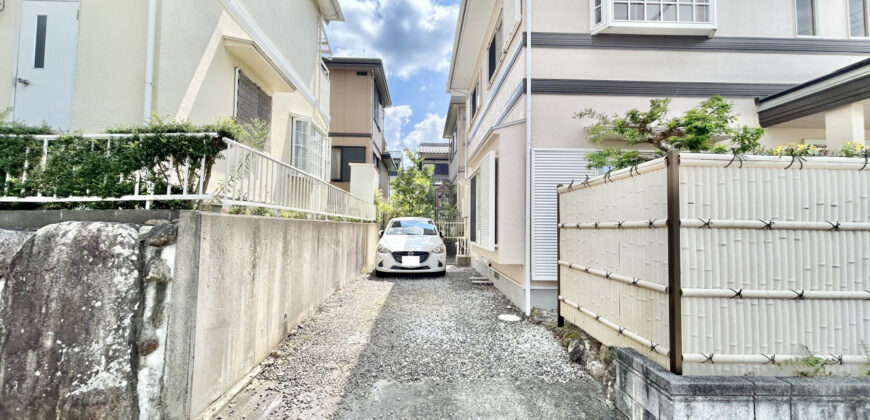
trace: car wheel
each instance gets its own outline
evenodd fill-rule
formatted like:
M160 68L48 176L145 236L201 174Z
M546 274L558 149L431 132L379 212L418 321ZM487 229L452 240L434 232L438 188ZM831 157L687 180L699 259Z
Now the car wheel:
M373 277L379 278L384 277L384 273L380 272L380 271L376 269L372 271Z

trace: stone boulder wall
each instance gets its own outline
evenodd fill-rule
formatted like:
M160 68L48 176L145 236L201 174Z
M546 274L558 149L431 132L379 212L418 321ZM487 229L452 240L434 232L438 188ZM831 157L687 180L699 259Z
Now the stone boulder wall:
M137 322L142 310L142 253L137 225L96 222L65 222L44 227L28 238L15 252L4 269L0 260L0 276L5 278L0 309L0 418L137 418L139 414L135 374L139 360L137 345L139 339ZM0 234L5 243L9 238L22 239L21 234L11 234L7 231ZM15 246L12 241L0 246L0 256Z

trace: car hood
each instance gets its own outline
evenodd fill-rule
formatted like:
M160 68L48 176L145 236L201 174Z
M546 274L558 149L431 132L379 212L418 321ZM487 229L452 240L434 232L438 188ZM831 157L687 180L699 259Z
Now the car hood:
M385 246L392 251L430 251L438 245L443 243L441 237L434 235L385 235L380 239L379 243Z

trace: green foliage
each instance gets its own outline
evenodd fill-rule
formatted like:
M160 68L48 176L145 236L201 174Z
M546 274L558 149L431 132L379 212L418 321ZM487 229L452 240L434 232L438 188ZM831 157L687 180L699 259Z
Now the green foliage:
M0 186L11 195L26 196L38 193L60 197L80 196L115 197L134 194L137 176L141 178L140 195L145 193L146 184L152 185L155 193L165 192L168 186L173 193L180 193L184 190L176 181L184 178L184 163L190 161L190 172L188 178L188 192L196 191L200 178L208 185L212 166L225 146L220 137L238 138L246 136L248 129L226 119L210 125L194 125L188 122L167 122L156 116L151 124L111 128L108 133L134 134L132 138L118 139L85 139L79 134L69 134L47 143L48 157L43 165L41 161L43 142L34 138L35 134L49 134L47 127L27 127L17 123L0 122ZM112 208L141 206L142 202L96 202L80 203L50 204L49 208ZM190 208L194 203L187 201L163 201L153 203L153 208ZM217 136L188 136L183 133L216 132ZM205 158L205 171L200 171L200 162Z
M651 145L664 152L674 149L696 152L706 152L723 153L727 151L725 147L716 143L717 137L730 137L732 149L735 153L749 153L760 149L759 140L765 131L761 128L739 127L734 125L737 118L733 113L733 105L717 95L708 99L678 117L669 117L670 98L650 100L649 110L645 111L631 109L622 116L618 115L609 116L590 109L577 114L574 118L589 118L597 121L587 129L588 140L594 144L599 144L607 140L623 140L631 146L644 145ZM613 147L589 154L590 167L597 168L609 167L615 169L631 166L645 159L636 151L623 151Z
M812 352L812 351L804 345L804 355L800 358L782 363L795 369L793 373L798 376L803 377L810 377L831 376L831 373L827 371L827 367L835 363L834 361L826 358L820 357Z
M404 152L413 164L406 168L399 168L397 176L391 183L392 194L390 205L379 206L382 211L390 217L433 217L434 195L431 182L432 168L421 168L422 158L405 148Z
M865 157L868 153L868 149L861 143L855 143L850 141L845 144L841 149L839 155L845 157Z
M644 162L638 151L634 150L625 151L611 147L587 154L589 168L623 168L632 166Z
M780 146L773 149L763 150L761 154L777 156L820 156L825 154L826 152L825 148L813 145L791 143L785 146Z
M438 188L437 186L435 193L437 197L437 206L435 210L435 219L442 220L457 220L461 216L458 207L456 186L453 182L448 180L443 182Z

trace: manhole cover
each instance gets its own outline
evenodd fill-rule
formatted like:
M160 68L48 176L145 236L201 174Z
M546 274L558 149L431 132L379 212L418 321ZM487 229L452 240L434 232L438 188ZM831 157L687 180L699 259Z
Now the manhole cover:
M515 322L520 321L521 318L515 315L509 314L503 314L498 316L499 320L509 322Z

